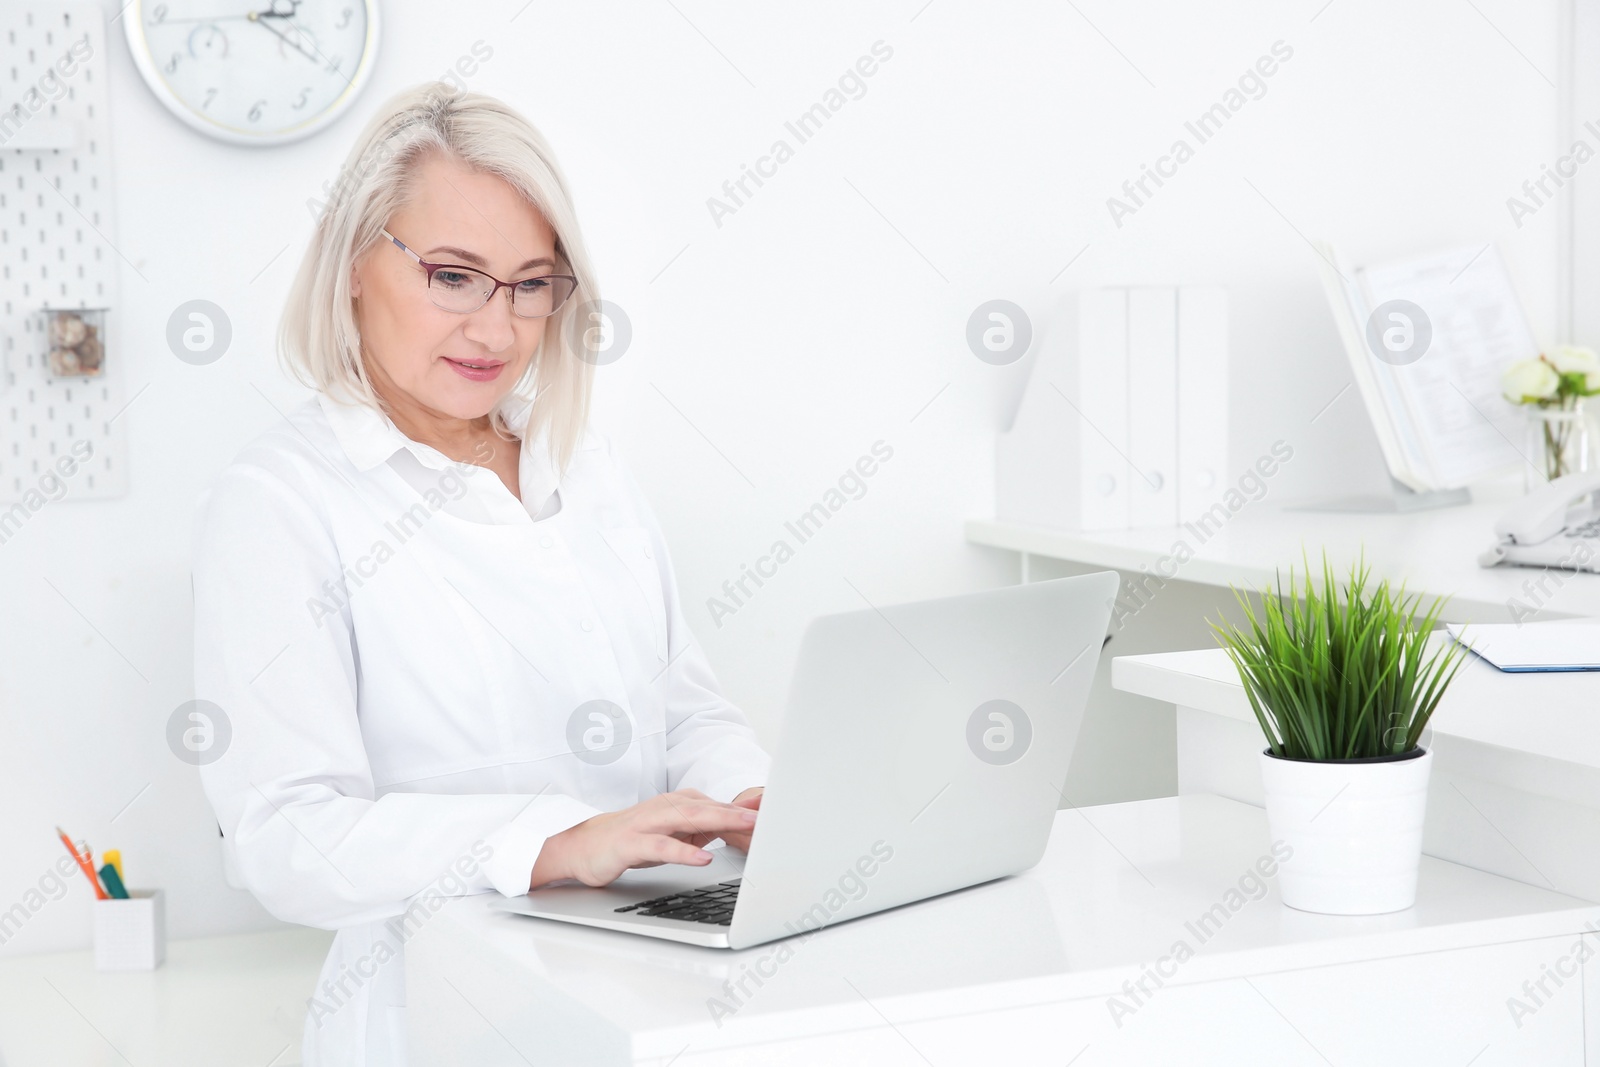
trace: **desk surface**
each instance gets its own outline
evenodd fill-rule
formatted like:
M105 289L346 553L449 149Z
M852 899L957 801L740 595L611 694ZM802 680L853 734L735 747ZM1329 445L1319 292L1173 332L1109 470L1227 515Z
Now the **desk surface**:
M514 983L537 997L562 997L571 1018L595 1020L596 1040L624 1034L638 1055L675 1056L691 1043L697 1051L882 1025L883 1017L906 1020L1110 995L1184 940L1194 952L1167 984L1182 984L1572 933L1600 916L1600 905L1437 859L1423 857L1417 906L1405 912L1373 917L1326 917L1285 908L1270 877L1257 900L1240 892L1240 883L1271 848L1263 811L1209 794L1060 811L1048 850L1038 867L1014 877L830 928L812 936L734 952L700 948L494 912L483 897L454 900L429 924L428 935L450 938L487 995ZM1219 905L1225 917L1202 937L1191 924ZM716 1022L710 1014L715 1000L736 1010ZM447 977L465 996L465 973ZM745 980L748 997L731 991Z
M136 1065L204 1065L210 1067L281 1067L300 1063L300 1042L308 999L333 936L328 931L296 928L281 931L168 942L167 963L153 972L96 972L91 951L40 954L0 959L0 1063L8 1067L103 1067Z
M1567 763L1600 769L1600 672L1506 673L1473 656L1463 667L1442 698L1428 728L1437 736L1454 737ZM1216 648L1115 658L1111 666L1114 688L1170 703L1254 722L1254 715L1234 667L1223 650ZM1430 651L1449 639L1440 632L1430 639Z
M1345 573L1363 549L1375 576L1407 581L1410 589L1434 596L1449 595L1454 606L1486 608L1509 618L1507 603L1514 596L1546 617L1600 616L1600 573L1562 573L1560 583L1547 578L1544 590L1530 593L1523 584L1540 577L1540 570L1502 565L1488 570L1477 565L1478 556L1493 543L1493 523L1520 494L1516 486L1495 484L1477 489L1474 503L1405 514L1384 514L1293 510L1269 499L1247 504L1221 525L1205 531L1182 525L1122 530L1074 531L986 519L967 520L964 531L969 542L1133 572L1141 570L1199 584L1261 588L1274 582L1274 568L1301 567L1302 548L1315 566L1325 546L1337 572ZM1178 565L1173 555L1181 543L1194 557Z

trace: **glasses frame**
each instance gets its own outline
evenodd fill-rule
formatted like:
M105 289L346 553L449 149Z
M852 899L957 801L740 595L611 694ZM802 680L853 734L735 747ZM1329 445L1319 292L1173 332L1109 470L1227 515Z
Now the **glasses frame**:
M538 279L561 279L570 282L571 286L566 295L546 315L524 315L517 311L515 303L515 286L533 278L526 278L513 282L502 281L477 268L460 264L427 262L385 228L379 232L412 259L427 272L427 287L430 292L434 273L442 268L475 273L489 279L495 285L477 307L465 312L444 307L430 297L431 302L442 310L456 314L472 314L486 306L503 287L511 289L511 308L517 317L528 319L538 319L551 317L559 311L577 290L579 282L575 276L562 274L539 275Z

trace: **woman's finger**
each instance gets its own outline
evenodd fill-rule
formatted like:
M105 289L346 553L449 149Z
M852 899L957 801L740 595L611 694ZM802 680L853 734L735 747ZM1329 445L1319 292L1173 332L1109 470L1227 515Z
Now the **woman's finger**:
M694 866L704 866L710 863L713 857L710 853L696 846L669 836L657 835L647 835L637 840L638 860L659 863L676 863Z
M754 811L710 801L679 802L642 809L634 828L642 832L670 834L679 832L720 834L725 831L746 830L754 824L756 815Z

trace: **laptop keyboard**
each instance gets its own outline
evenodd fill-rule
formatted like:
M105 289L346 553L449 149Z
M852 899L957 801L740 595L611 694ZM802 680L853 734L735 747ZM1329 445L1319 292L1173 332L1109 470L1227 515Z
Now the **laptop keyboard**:
M730 926L741 878L730 881L666 895L613 909L618 913L629 913L723 926Z

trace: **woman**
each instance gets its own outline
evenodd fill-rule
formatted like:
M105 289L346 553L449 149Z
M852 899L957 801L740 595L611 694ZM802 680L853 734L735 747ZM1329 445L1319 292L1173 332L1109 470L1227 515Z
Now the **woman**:
M710 864L712 840L747 849L769 763L741 712L724 699L685 619L664 540L645 498L608 443L585 428L594 364L581 353L582 309L599 295L562 174L540 133L504 103L433 83L394 97L362 134L304 256L280 328L280 350L293 373L318 393L249 445L209 486L197 510L194 568L196 695L217 705L231 739L201 774L222 830L231 874L282 920L339 930L310 1004L304 1042L307 1066L404 1062L403 938L416 928L407 906L426 895L495 891L510 897L565 878L600 887L631 867Z

